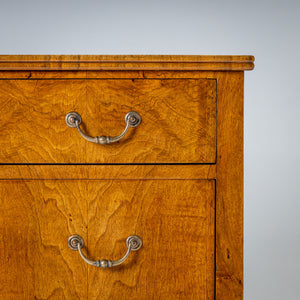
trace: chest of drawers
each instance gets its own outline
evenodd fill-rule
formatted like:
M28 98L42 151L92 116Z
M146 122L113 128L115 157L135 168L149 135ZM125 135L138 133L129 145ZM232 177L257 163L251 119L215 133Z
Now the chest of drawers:
M0 164L0 208L1 252L0 295L3 299L242 299L243 293L243 89L244 71L253 69L254 58L250 56L2 56L0 58Z

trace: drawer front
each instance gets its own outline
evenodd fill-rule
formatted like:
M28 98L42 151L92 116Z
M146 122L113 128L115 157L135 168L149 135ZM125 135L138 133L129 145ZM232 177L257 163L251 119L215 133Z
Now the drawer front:
M6 163L190 163L214 163L216 155L216 80L212 79L126 79L46 80L0 80L0 109L1 113L0 152L0 163ZM106 145L94 144L83 139L75 128L68 127L65 122L65 115L72 111L77 111L82 117L81 129L90 136L116 136L124 130L125 125L124 116L130 111L136 111L141 115L142 121L138 127L129 129L128 133L118 142Z
M17 297L46 299L52 296L70 299L84 298L115 299L214 299L215 233L215 180L148 180L42 180L8 181L4 180L0 181L1 201L1 212L0 227L2 234L0 250L3 259L0 276L0 292L1 298ZM82 260L77 251L72 251L67 245L68 237L77 233L84 239L85 245L82 250L85 255L94 260L105 258L115 260L120 258L126 253L125 239L132 234L142 237L143 245L138 251L130 253L128 259L120 266L103 269L88 265Z
M83 237L87 237L87 230L86 201L82 201L86 196L85 186L75 181L39 180L1 180L0 185L0 230L1 234L0 247L1 266L0 271L0 299L86 299L87 278L87 268L76 256L70 254L70 250L67 245L69 233L75 231Z

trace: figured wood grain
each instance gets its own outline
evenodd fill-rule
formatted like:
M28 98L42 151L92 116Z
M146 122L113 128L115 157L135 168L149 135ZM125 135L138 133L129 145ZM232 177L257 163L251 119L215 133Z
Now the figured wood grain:
M85 106L86 86L85 81L78 80L74 81L38 80L0 80L0 112L1 116L0 123L1 130L0 135L0 163L40 163L49 162L47 163L62 162L67 163L84 161L85 149L85 143L80 139L74 139L70 134L69 128L65 123L65 114L74 110L82 111L83 117L85 117Z
M0 56L0 87L3 81L8 81L5 86L6 97L0 97L1 103L11 99L10 107L0 104L1 112L9 115L2 127L11 126L10 117L28 120L21 113L34 111L38 118L40 125L32 130L37 136L44 125L44 134L50 128L50 135L35 143L34 148L24 151L22 143L22 126L16 123L16 134L1 136L0 143L4 140L10 145L15 143L15 150L10 154L9 159L22 153L22 158L40 157L40 162L54 162L67 153L71 163L86 161L86 145L77 140L73 140L73 133L64 134L65 127L58 127L62 135L64 146L55 149L57 142L53 136L48 114L56 107L60 107L59 100L55 100L56 105L50 108L46 103L40 111L39 106L51 98L58 99L62 94L66 105L72 103L73 94L81 95L89 93L93 98L93 103L97 106L101 93L97 88L98 81L108 81L102 88L115 96L122 93L116 89L124 84L121 79L131 84L125 89L125 97L134 96L130 105L135 104L135 98L142 102L140 91L135 86L148 92L147 86L132 84L144 80L190 82L198 80L204 82L210 80L216 82L218 111L217 118L217 149L215 165L7 165L0 166L0 186L4 178L31 178L38 182L52 178L54 182L75 182L80 178L80 205L89 205L89 217L92 230L87 235L83 230L81 234L87 241L87 252L94 258L118 258L124 254L124 238L116 238L116 242L112 242L113 232L121 232L125 230L116 216L122 216L125 224L144 233L149 242L152 236L158 237L150 244L158 247L162 227L169 237L174 238L173 232L180 232L179 237L185 231L190 233L185 242L197 250L189 254L188 258L201 252L189 237L199 237L200 245L204 242L205 232L202 227L202 216L211 214L211 208L203 209L203 200L211 192L210 188L200 187L198 179L216 179L215 240L216 261L215 286L208 285L203 289L210 293L215 288L215 300L243 299L243 109L243 70L253 69L254 57L248 56ZM134 273L134 278L126 276L127 268L121 268L122 274L121 281L115 273L97 273L97 271L114 271L90 269L91 281L96 290L89 288L93 297L114 297L114 293L123 292L121 299L134 295L133 299L142 299L137 292L141 284L149 294L154 293L152 287L162 287L162 294L166 291L161 281L153 281L148 288L145 283L160 267L161 263L166 264L169 252L163 254L151 254L152 259L160 258L159 264L151 265L152 269L145 275L145 269L141 268ZM8 241L14 225L8 225L16 216L24 214L24 220L33 220L32 213L27 207L23 213L18 206L13 206L19 194L27 195L25 191L12 193L13 200L11 204L4 203L4 208L9 207L10 213L2 214L1 233L7 229L6 237ZM16 263L8 265L16 272L15 278L20 278L19 270L28 274L28 283L15 287L15 279L10 279L11 289L19 295L32 291L35 279L32 275L28 260L28 253L21 252L23 267ZM170 277L174 287L167 285L175 299L199 299L192 294L187 297L185 286L189 286L190 272L187 277L183 275ZM145 255L144 248L128 261L129 266L137 269L140 255ZM91 82L79 93L70 86L73 81ZM63 290L70 288L66 286L53 292L53 298L62 298L70 292ZM207 274L202 272L201 283L211 278L211 270L215 271L215 266L208 261L209 269ZM122 117L115 121L120 122L115 129L109 121L105 122L109 133L123 127ZM142 219L135 214L138 208L147 222L130 223L130 215L135 216L137 221ZM183 210L178 201L185 204L189 214L183 217L177 214ZM36 81L42 81L45 88L50 90L49 97ZM65 92L55 92L55 84L63 86ZM77 253L70 250L73 257L64 259L78 261ZM31 156L31 152L39 143L40 152ZM1 275L5 284L7 265L4 259L5 268ZM169 216L175 220L188 219L187 223L171 222ZM211 227L207 226L207 239L211 240ZM95 110L100 116L100 111L108 110L107 105ZM1 144L0 151L9 151L9 146ZM44 95L40 104L37 100L41 89ZM192 234L194 218L199 225ZM23 90L21 82L28 82L28 89ZM93 130L85 115L87 130ZM28 226L23 226L20 232L26 235ZM98 280L104 283L104 293L100 288ZM179 271L186 275L187 270L177 266ZM146 233L149 228L154 231L149 238ZM41 124L45 109L46 125ZM169 239L163 239L163 247L169 244ZM82 151L75 154L73 144ZM23 140L28 141L29 134L23 134ZM194 186L198 186L202 193L195 192ZM36 193L43 193L43 189L35 188ZM140 202L134 196L135 191L141 198ZM158 278L170 279L164 275L158 274ZM90 106L85 112L92 112L94 107ZM92 148L88 150L91 155L96 155ZM115 107L113 115L117 115L119 110ZM1 190L2 196L10 188ZM106 94L106 105L111 101ZM190 85L183 94L189 94ZM177 286L182 290L175 295ZM190 260L180 258L184 264ZM176 257L176 253L171 251L171 257ZM62 196L65 188L59 188ZM110 276L114 276L113 285L110 280ZM120 82L115 87L111 82ZM190 282L194 282L201 277L196 277ZM205 220L206 224L211 224L211 220ZM162 217L163 222L159 222L158 216ZM100 221L103 217L107 226ZM168 198L166 192L174 196ZM15 262L18 255L13 254ZM126 200L121 202L120 195ZM95 231L96 240L92 240ZM143 299L149 299L148 293ZM124 100L123 106L129 105ZM13 114L14 108L19 113ZM87 190L87 197L82 191ZM74 233L81 232L74 228ZM201 154L194 152L195 157ZM42 211L39 206L36 211ZM144 265L146 259L142 256ZM47 220L48 213L44 213ZM180 282L174 279L181 278Z
M135 70L197 70L221 70L249 70L253 69L254 56L227 56L221 55L217 56L201 55L117 55L31 55L0 55L0 70L49 70L53 71L58 70L77 70L122 70L126 71Z
M131 130L120 142L103 147L90 143L86 144L87 158L88 162L96 162L119 163L125 162L134 163L211 163L215 162L216 140L216 80L150 80L140 79L128 80L87 80L87 111L88 119L85 123L88 134L92 136L100 135L118 135L124 127L124 117L128 111L136 111L142 116L142 123L136 128Z
M216 151L216 80L132 80L42 80L10 80L0 81L0 112L3 116L0 125L3 129L0 134L0 162L5 163L161 163L215 163ZM65 115L72 110L80 113L82 117L82 128L91 136L109 135L114 136L120 134L124 129L125 125L124 116L131 110L137 110L142 117L142 122L139 127L129 130L128 134L119 142L103 146L84 141L75 128L69 128L65 123Z
M141 237L143 241L143 246L138 252L132 253L126 262L120 266L110 269L100 270L92 266L88 267L89 289L88 296L94 299L214 299L214 234L215 212L215 187L214 180L107 180L103 181L90 181L88 185L88 217L89 221L88 234L88 247L84 250L90 258L95 259L103 258L115 260L121 258L126 252L125 240L130 235L135 234Z
M216 165L181 165L179 168L178 165L0 165L0 179L112 179L116 178L121 179L179 179L183 178L188 179L216 179Z
M207 71L203 72L183 70L179 72L174 71L170 70L159 70L155 71L145 70L140 70L132 71L134 70L120 71L109 71L105 70L99 71L65 71L67 70L59 71L37 71L33 70L25 71L0 71L0 76L1 80L8 80L13 79L28 80L28 79L32 80L36 79L41 80L49 80L54 79L58 80L87 79L177 79L175 78L187 79L208 78L215 79L218 72L211 71Z
M243 85L244 75L242 71L235 73L223 73L218 75L218 132L217 155L216 220L216 299L230 300L243 298Z
M0 299L86 299L87 283L87 267L73 252L67 245L68 237L76 232L86 239L87 216L86 197L87 187L86 182L75 181L15 180L1 180L0 185L0 230L1 234L0 247L1 266L0 271Z

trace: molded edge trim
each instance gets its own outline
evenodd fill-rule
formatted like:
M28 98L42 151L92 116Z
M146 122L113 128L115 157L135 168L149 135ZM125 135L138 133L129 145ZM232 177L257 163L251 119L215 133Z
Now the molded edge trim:
M179 70L194 71L202 70L209 71L213 70L222 71L233 71L252 70L254 67L254 56L225 56L219 55L215 56L203 55L205 56L193 55L0 55L0 71L20 71L27 70L50 71L58 71L62 70L71 71L81 70L86 71L104 71L150 70L168 70L181 71Z

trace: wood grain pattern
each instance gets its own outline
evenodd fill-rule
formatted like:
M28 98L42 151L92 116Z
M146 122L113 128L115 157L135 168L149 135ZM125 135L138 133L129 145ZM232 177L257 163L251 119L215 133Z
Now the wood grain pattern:
M108 180L100 182L90 181L88 187L89 208L88 255L94 259L104 258L109 259L118 259L123 256L126 251L125 240L129 235L138 234L143 240L143 247L137 252L131 254L128 260L123 265L111 269L101 270L89 266L89 296L94 299L214 299L214 217L215 213L214 180Z
M49 162L47 163L61 162L68 163L73 162L84 161L85 143L79 139L74 139L70 134L70 128L66 125L64 120L66 113L75 110L82 111L84 118L85 106L86 86L84 81L60 81L52 80L48 81L32 80L25 81L11 80L0 80L0 112L1 116L0 125L1 129L0 138L0 163L29 163L33 162L40 163Z
M103 147L90 143L86 143L86 154L88 162L96 162L119 163L125 162L134 163L211 163L215 162L216 150L216 80L148 80L144 79L128 80L87 80L87 111L88 119L85 124L89 135L94 136L101 134L114 136L119 134L124 127L124 116L131 110L137 111L142 117L142 123L136 128L131 130L120 142Z
M216 280L216 299L230 300L243 298L243 85L244 75L242 71L235 73L227 73L219 74L218 79L218 138L217 175L216 222L216 261L217 265Z
M214 180L76 180L1 180L0 185L1 198L0 225L2 236L0 244L0 253L2 260L0 275L0 297L4 299L55 299L59 298L74 299L111 299L144 299L149 298L180 299L192 297L199 299L214 299L214 247L215 185ZM140 251L132 254L123 266L104 270L89 266L87 275L87 267L78 254L67 247L67 239L72 234L79 234L84 238L88 257L117 259L124 255L126 237L132 234L139 234L143 239L144 245Z
M0 125L3 129L0 134L0 162L5 163L161 163L215 163L216 151L216 80L167 80L163 80L31 80L25 81L11 80L0 81L0 112L3 116ZM77 111L82 115L84 129L90 136L109 135L113 136L120 134L125 127L124 116L131 110L137 110L142 115L142 122L140 126L131 130L120 142L103 146L90 143L82 139L76 129L70 128L65 124L64 117L69 111Z
M0 165L0 179L115 179L179 179L183 178L188 179L216 179L216 165L181 165L179 168L178 165Z
M188 55L184 56L180 55L0 55L0 70L67 70L123 70L127 71L134 70L195 70L199 71L216 70L222 71L227 70L251 70L254 66L254 56L230 56Z
M155 298L155 293L160 293L161 298L234 300L243 298L243 71L253 69L254 58L250 56L21 56L0 56L0 111L3 117L0 123L2 130L0 138L0 162L44 162L50 165L0 165L0 190L1 194L0 231L4 238L0 243L1 266L0 271L0 298L7 299L30 298L31 294L38 298L48 299L55 298L144 299ZM118 134L124 127L123 117L128 110L137 108L143 111L143 122L134 132L130 132L124 145L115 145L117 151L103 150L78 138L78 133L64 124L64 111L78 110L81 114L88 133L95 134ZM117 270L101 270L87 266L65 245L68 234L79 233L86 241L88 257L119 259L125 252L124 239L134 233L143 236L144 247ZM177 165L87 165L86 162L100 162L98 157L119 164L122 153L126 153L127 163L168 162L176 160ZM165 136L153 126L159 118L162 122ZM216 163L207 165L181 164L187 162ZM214 115L217 97L217 124ZM216 272L212 256L215 248ZM166 143L166 135L171 137L172 143ZM145 143L152 143L150 149L145 149ZM49 286L42 285L42 280L49 281ZM202 134L203 144L196 138ZM188 135L192 135L192 141L188 143ZM217 136L212 134L217 125ZM15 251L20 243L25 246ZM52 165L53 161L65 164ZM189 259L196 257L195 264ZM139 143L132 143L138 137ZM192 126L197 134L193 135ZM179 129L179 123L185 124Z
M0 247L1 266L0 271L0 299L81 299L86 297L87 285L87 267L67 246L68 237L76 232L86 239L87 234L86 230L87 222L86 192L87 188L86 182L74 181L43 181L1 180L0 185L0 230L1 234Z
M0 71L0 79L3 80L17 79L22 80L35 80L33 79L42 80L49 80L53 79L57 80L88 79L208 79L216 79L216 75L220 72L212 71L207 71L203 72L183 70L179 72L170 70L160 70L154 71L148 70L131 71L133 70L121 71L109 71L105 70L99 71L38 71L31 70L27 71Z

